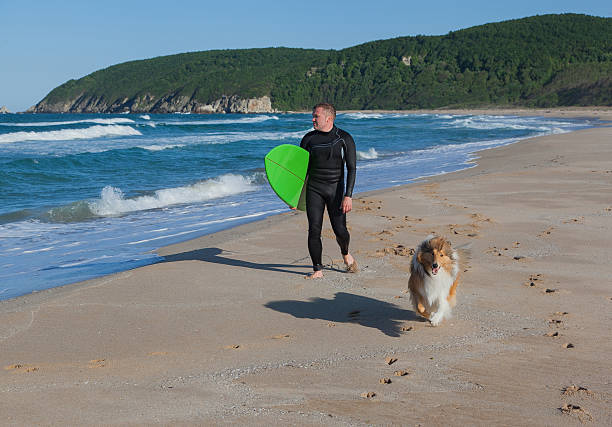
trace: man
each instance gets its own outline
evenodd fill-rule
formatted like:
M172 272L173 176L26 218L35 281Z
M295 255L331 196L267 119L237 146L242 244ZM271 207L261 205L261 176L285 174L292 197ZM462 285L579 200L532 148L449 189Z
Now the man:
M334 105L326 103L320 103L313 108L312 119L314 130L308 133L303 137L300 146L308 151L310 155L306 193L306 209L309 226L308 235L308 247L314 270L307 278L319 278L323 277L321 232L324 210L326 206L332 227L341 250L342 256L348 272L357 272L357 263L349 252L350 235L346 226L346 214L352 210L352 193L355 181L356 167L356 152L354 140L348 133L336 127L334 123L336 115ZM346 190L344 184L344 165L347 169L346 184Z

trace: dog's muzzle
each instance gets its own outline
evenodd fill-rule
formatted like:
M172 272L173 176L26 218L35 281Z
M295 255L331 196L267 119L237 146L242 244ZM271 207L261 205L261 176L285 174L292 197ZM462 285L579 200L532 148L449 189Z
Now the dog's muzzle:
M432 275L436 275L438 273L439 269L439 265L437 263L433 263L435 264L432 264Z

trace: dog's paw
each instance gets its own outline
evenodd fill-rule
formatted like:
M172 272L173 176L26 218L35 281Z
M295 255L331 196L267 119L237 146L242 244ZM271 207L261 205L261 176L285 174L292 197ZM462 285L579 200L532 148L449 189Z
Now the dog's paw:
M439 312L432 314L429 320L432 326L438 326L441 322L443 318L442 314Z

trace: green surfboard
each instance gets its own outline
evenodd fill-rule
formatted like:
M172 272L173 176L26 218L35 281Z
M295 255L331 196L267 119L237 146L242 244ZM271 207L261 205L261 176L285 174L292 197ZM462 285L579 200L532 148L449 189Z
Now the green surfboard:
M265 157L265 168L267 177L271 187L280 198L291 207L296 208L301 210L305 210L304 192L309 159L309 152L295 145L287 144L282 144L271 150Z

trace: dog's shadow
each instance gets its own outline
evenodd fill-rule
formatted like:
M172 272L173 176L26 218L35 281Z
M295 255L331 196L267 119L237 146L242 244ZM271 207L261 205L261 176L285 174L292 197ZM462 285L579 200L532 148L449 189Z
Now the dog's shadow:
M337 292L333 299L318 298L312 298L307 301L285 300L268 302L264 306L274 310L292 315L297 318L320 319L340 323L356 323L366 327L375 328L387 335L393 337L401 336L401 322L406 321L424 321L411 310L403 309L394 304L367 297L341 292Z

